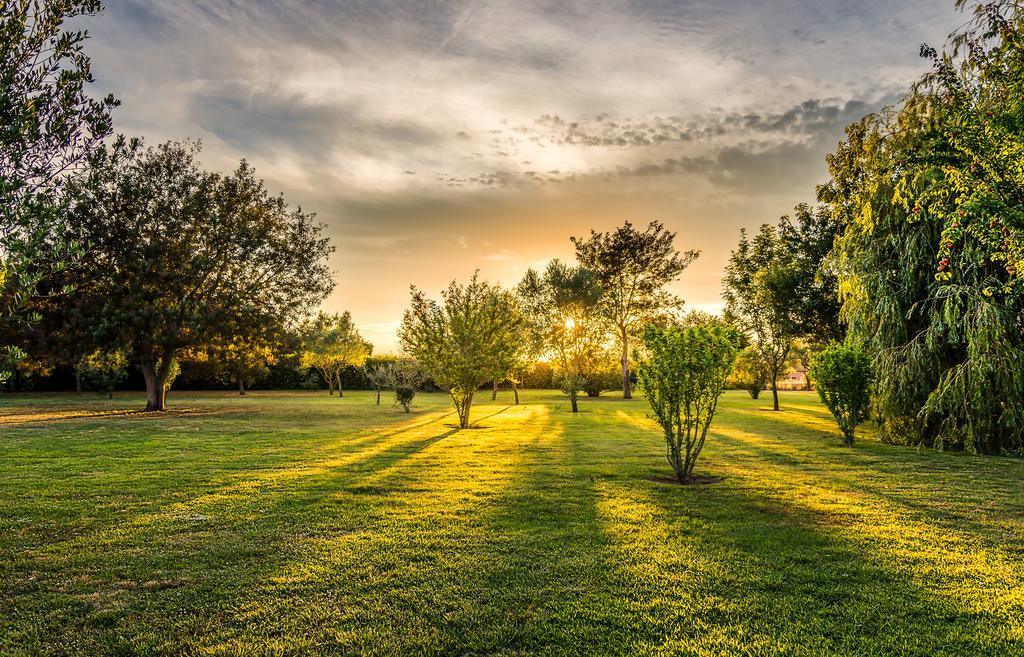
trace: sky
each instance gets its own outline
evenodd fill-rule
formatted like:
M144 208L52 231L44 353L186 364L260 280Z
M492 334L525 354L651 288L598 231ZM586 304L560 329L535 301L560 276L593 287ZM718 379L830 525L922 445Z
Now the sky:
M630 0L601 2L512 0L108 0L104 14L88 20L96 90L113 92L123 103L115 112L115 130L154 143L169 139L201 139L205 167L229 172L245 157L272 190L322 219L337 249L331 261L338 287L323 305L330 312L348 310L378 353L397 351L396 330L413 284L434 296L453 279L466 280L477 268L489 280L512 286L529 267L574 256L570 236L657 220L676 232L679 250L700 249L701 255L672 287L692 309L720 310L720 276L740 229L778 220L798 203L813 201L815 185L826 180L824 155L834 149L848 123L899 101L911 81L928 67L918 55L920 43L938 45L965 20L947 0Z

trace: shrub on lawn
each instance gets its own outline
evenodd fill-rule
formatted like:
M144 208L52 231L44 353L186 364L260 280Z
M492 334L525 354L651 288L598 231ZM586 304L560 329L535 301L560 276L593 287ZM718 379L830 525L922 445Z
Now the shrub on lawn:
M86 382L98 392L107 394L108 399L112 399L112 394L117 385L127 377L128 362L125 353L120 350L107 351L98 349L84 357L80 363L81 370Z
M738 354L728 382L729 386L735 389L746 391L752 399L758 399L760 392L767 386L768 376L767 369L755 347L747 347Z
M834 345L824 349L812 359L810 371L822 401L830 410L843 434L847 446L853 445L857 424L866 417L869 408L872 371L870 360L866 354L857 348L843 345Z
M681 484L689 481L715 414L717 402L725 386L737 353L737 336L734 330L714 323L700 326L659 328L651 325L645 329L643 340L649 356L637 368L637 379L654 412L654 416L663 429L667 447L667 458Z
M404 385L398 385L395 390L395 404L400 406L407 412L409 412L416 393L415 387Z
M618 389L622 387L622 378L621 367L617 361L613 360L609 362L594 368L593 371L584 374L583 379L582 388L588 397L594 398L599 397L602 393Z
M422 385L424 376L418 362L410 358L401 358L394 363L391 370L392 382L395 388L395 405L400 405L405 411L409 412L418 388Z

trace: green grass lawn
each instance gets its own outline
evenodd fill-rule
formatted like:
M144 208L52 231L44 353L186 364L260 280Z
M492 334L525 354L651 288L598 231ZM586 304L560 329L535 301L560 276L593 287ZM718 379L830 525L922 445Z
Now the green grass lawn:
M853 450L844 448L826 410L808 393L784 393L779 414L741 393L727 393L697 473L725 477L720 483L682 487L653 480L670 473L659 431L646 416L646 401L585 400L577 417L556 393L530 392L514 407L509 392L473 407L477 428L458 432L443 395L420 395L413 414L374 404L369 393L347 393L343 401L323 394L172 394L174 412L161 416L108 414L140 405L141 397L0 397L0 655L314 655L1024 655L1024 461L1006 458L982 458L885 446L865 438Z

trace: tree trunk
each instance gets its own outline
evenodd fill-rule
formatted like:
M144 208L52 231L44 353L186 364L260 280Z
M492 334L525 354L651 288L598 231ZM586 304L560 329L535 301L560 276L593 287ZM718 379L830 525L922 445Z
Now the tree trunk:
M779 411L779 402L777 382L778 370L773 370L772 375L771 382L771 386L773 398L773 411Z
M152 361L149 362L143 361L141 367L145 382L146 390L146 397L147 401L145 410L148 412L155 412L164 411L166 407L165 392L164 386L167 374L169 368L165 366L158 371Z
M497 397L498 389L498 383L496 380L492 382L492 401L495 401Z
M469 420L471 407L473 398L473 394L469 394L461 410L459 419L460 423L460 429L467 429L469 426Z
M515 381L511 382L513 392L514 394L515 405L519 405L519 395L517 386Z
M74 369L75 386L75 390L76 394L82 394L82 376L81 369L80 365L76 365Z
M337 386L338 394L339 398L343 398L342 379L340 372L337 376L336 388Z
M378 387L376 391L376 405L380 406L381 400L381 391L379 387Z
M571 410L572 413L578 413L578 393L574 391L570 394Z
M113 396L112 395L113 390L109 388L108 393L108 400L112 400Z
M622 352L621 359L622 373L623 399L631 399L630 373L628 355L628 335L625 329L621 329Z
M244 397L247 393L246 392L244 380L241 376L238 380L239 388L239 395Z

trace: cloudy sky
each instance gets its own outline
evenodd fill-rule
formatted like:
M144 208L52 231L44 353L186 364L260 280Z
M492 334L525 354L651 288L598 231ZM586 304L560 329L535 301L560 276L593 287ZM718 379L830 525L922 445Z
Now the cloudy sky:
M412 282L432 293L479 268L488 279L513 284L528 266L571 255L570 235L658 219L677 232L679 249L701 249L701 258L685 272L676 289L692 308L718 309L720 273L741 228L775 220L799 202L813 200L814 185L824 178L823 155L835 147L846 124L897 100L925 63L916 55L922 41L938 45L964 20L947 0L629 0L607 2L510 0L108 0L106 13L89 22L96 86L123 99L114 119L117 130L152 140L201 138L207 167L228 170L247 157L271 188L324 219L338 250L332 262L339 286L326 304L327 310L349 310L378 351L395 350L394 334Z

